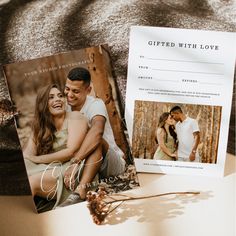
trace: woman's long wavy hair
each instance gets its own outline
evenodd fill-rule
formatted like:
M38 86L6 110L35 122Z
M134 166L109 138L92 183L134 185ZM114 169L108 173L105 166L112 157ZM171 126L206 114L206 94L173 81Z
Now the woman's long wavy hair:
M165 140L167 143L168 134L166 129L165 128L165 123L168 118L170 114L169 112L164 112L160 117L159 119L158 128L162 128L165 131L166 135L166 140ZM169 127L169 131L170 135L174 138L175 143L177 143L177 135L175 131L175 129L173 125L170 125Z
M54 134L56 130L51 114L49 110L48 103L50 90L53 88L57 88L60 92L61 91L59 87L55 84L51 84L51 85L46 86L39 90L36 100L34 119L32 124L33 136L34 142L36 146L36 155L41 155L51 153L53 148Z

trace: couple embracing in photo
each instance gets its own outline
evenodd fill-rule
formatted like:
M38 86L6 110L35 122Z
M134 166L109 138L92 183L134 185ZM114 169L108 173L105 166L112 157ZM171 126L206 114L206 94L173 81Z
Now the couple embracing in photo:
M55 200L54 208L57 206L65 206L80 202L85 200L87 191L91 183L97 175L101 178L123 174L125 170L125 165L124 154L115 141L105 104L102 100L89 95L91 91L91 76L88 70L84 68L76 67L71 70L68 74L63 92L57 84L50 84L39 91L36 100L34 119L32 125L32 131L29 139L23 151L27 170L33 196L37 196L46 199Z
M158 147L154 155L153 159L160 160L166 160L200 162L200 157L197 149L200 142L200 131L197 120L191 118L184 114L180 106L174 106L169 112L165 112L160 116L157 130L156 135L158 143Z

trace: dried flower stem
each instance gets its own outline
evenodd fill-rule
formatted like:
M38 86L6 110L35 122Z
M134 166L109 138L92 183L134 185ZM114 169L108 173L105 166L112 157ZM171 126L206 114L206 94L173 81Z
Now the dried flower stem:
M128 197L124 199L117 199L110 201L106 201L102 200L107 204L111 204L117 202L124 201L137 200L151 198L155 197L159 197L169 195L179 195L194 194L192 195L200 194L200 192L198 191L190 192L192 191L189 191L185 192L170 192L161 194L145 196L135 197L126 196L122 194L122 196Z
M113 208L112 210L108 211L108 215L109 214L112 212L121 205L124 201L121 201L118 205Z
M151 195L147 196L131 197L124 194L118 194L111 196L107 195L107 193L101 188L97 191L99 192L95 192L89 191L87 194L88 207L93 218L94 223L98 224L98 225L102 223L105 220L106 216L112 212L120 206L123 202L132 200L149 199L147 198L159 197L168 195L172 195L183 194L181 195L188 194L197 194L201 193L196 191L178 192L171 192L160 194ZM115 202L119 202L119 204L113 208L111 209L113 203L117 203ZM115 196L121 196L121 198L116 200ZM107 200L104 199L107 198Z

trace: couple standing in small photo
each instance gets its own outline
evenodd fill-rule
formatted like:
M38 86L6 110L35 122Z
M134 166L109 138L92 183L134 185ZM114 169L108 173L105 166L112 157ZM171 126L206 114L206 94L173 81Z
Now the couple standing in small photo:
M38 196L46 199L48 198L56 200L54 207L59 206L65 206L80 202L85 200L88 189L95 177L99 174L99 177L106 178L110 176L116 176L125 172L126 163L124 159L124 154L121 149L117 146L111 126L105 104L102 100L89 95L91 91L91 76L88 70L80 67L75 67L68 74L63 92L56 84L46 86L39 91L36 100L34 119L32 125L32 132L23 152L33 196ZM55 174L55 167L58 167L59 162L60 169L59 173ZM75 182L75 172L78 177Z
M157 143L158 141L158 146L153 158L154 159L158 160L181 161L200 162L200 157L198 151L198 146L200 142L200 131L197 120L191 118L184 114L180 106L174 106L169 112L165 112L160 116L158 126L156 133Z

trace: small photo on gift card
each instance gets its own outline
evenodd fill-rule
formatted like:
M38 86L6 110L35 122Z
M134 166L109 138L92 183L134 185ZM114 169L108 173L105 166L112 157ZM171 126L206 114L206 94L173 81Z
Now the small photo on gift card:
M122 110L119 106L119 95L111 68L108 47L104 45L55 55L17 63L4 66L4 72L11 99L10 104L16 109L15 122L25 165L31 190L38 212L44 212L52 209L59 208L85 201L87 192L91 190L95 191L102 187L108 193L113 193L128 190L138 186L138 181L129 146L125 125L121 117Z
M176 161L198 163L217 164L217 158L219 138L222 106L197 105L193 104L165 103L161 102L141 101L135 100L134 122L132 143L133 156L140 159L146 159L162 161ZM144 115L148 112L149 116Z

